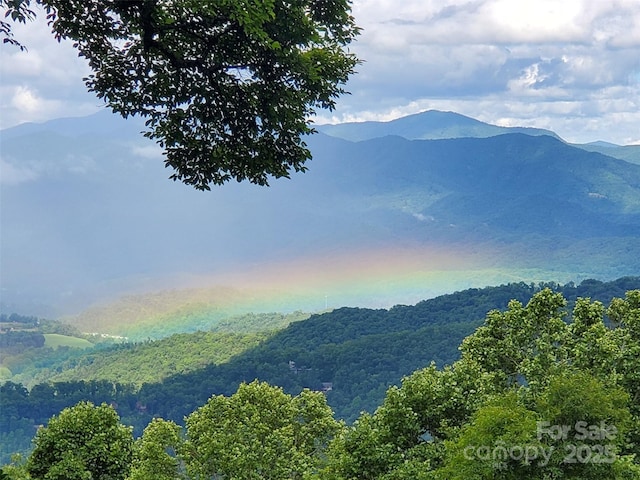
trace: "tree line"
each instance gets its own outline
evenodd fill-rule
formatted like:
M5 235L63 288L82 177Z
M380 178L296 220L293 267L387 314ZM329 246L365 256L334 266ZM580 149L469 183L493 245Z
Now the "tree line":
M640 288L640 277L605 282L590 280L578 284L530 284L520 283L462 291L421 302L413 306L397 306L387 310L343 308L295 322L278 332L263 336L262 342L232 358L217 358L216 354L227 350L229 340L255 341L258 337L214 336L209 332L176 335L165 340L134 345L115 345L67 357L59 364L39 360L44 368L52 370L67 364L78 365L78 377L35 385L28 389L14 381L0 387L0 463L8 462L13 452L29 453L34 430L51 416L83 400L114 405L124 424L134 427L134 436L139 437L152 417L160 417L182 424L186 416L203 404L214 394L232 395L241 383L249 383L256 379L282 387L286 394L297 395L304 389L323 390L323 384L331 383L331 389L324 393L337 418L353 424L364 410L371 413L382 403L390 385L399 386L402 378L433 362L439 369L460 359L459 343L480 325L487 311L506 309L511 298L526 304L536 292L549 288L567 298L568 317L579 293L608 304L614 296L624 296L625 288ZM93 379L81 379L92 365L100 368ZM202 367L203 358L193 349L210 353L211 364ZM174 373L159 380L150 374ZM295 371L290 368L289 361L295 362ZM134 368L136 376L128 374Z
M569 313L564 295L546 287L525 303L511 300L506 309L489 311L482 324L460 344L460 359L440 369L434 363L405 376L400 384L389 388L380 406L372 413L362 413L351 426L336 420L323 394L306 389L294 395L260 380L241 384L232 395L214 395L187 415L183 425L160 417L150 421L141 436L135 440L130 427L124 426L112 405L81 402L52 417L35 435L32 454L3 467L3 476L12 479L150 479L253 478L362 479L486 480L493 479L640 479L640 307L640 290L633 290L605 305L589 298L577 298Z

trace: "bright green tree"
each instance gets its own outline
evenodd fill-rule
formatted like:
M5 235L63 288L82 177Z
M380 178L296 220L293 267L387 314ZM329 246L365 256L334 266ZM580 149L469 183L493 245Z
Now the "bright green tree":
M154 418L145 429L142 436L136 442L134 446L134 459L128 480L174 480L181 478L180 463L177 453L182 444L181 427L172 422Z
M543 478L536 469L535 461L542 456L542 445L536 438L537 415L519 402L516 393L512 392L492 399L475 412L471 419L463 428L457 438L447 443L445 464L433 475L437 478L445 478L450 480L515 479Z
M96 2L81 0L0 0L9 18L22 23L36 15L31 4L44 6L57 39L71 39L81 55L86 58L93 73L85 80L87 87L116 112L125 117L137 115L146 118L146 136L155 140L164 149L166 165L176 170L172 177L201 190L233 179L267 185L269 177L288 177L291 170L305 171L304 162L311 157L302 137L313 132L310 119L318 108L334 108L336 98L344 92L343 86L359 61L347 48L359 31L351 15L349 0L183 0L107 0ZM12 35L10 23L3 21L0 26L5 42L20 44Z
M622 388L604 383L586 372L566 372L552 377L536 399L527 398L526 392L514 389L490 399L476 411L454 440L446 443L446 464L434 473L436 478L451 480L507 480L570 479L577 480L602 479L619 480L634 477L640 470L640 466L632 464L633 456L621 455L625 447L626 435L631 419L628 407L628 395Z
M95 406L88 402L82 402L73 407L66 408L57 416L52 417L47 425L38 431L34 440L34 449L27 462L27 470L32 479L55 480L125 480L131 467L133 439L131 429L122 425L115 410L108 405Z
M608 309L588 299L578 299L570 316L561 294L545 289L535 294L526 306L513 300L506 311L489 311L484 324L462 342L462 358L449 367L439 370L432 366L407 376L400 387L392 387L380 408L372 415L365 415L333 441L329 449L329 463L320 476L327 479L489 479L532 479L591 478L640 479L639 451L640 421L638 396L640 389L640 291L629 292L625 299L615 299ZM586 428L605 424L617 429L612 438L595 438L590 442L574 435L555 444L549 442L549 436L538 438L538 425L564 425L578 433ZM554 448L554 454L545 465L523 462L518 452L525 447ZM514 448L516 460L498 461L490 456L492 452L502 453L506 447ZM488 455L464 457L470 447L490 449ZM577 462L564 461L575 450ZM616 327L611 329L606 323L605 312Z
M383 403L373 415L363 414L351 428L346 429L329 447L330 461L321 474L322 479L396 479L429 478L429 471L442 462L444 440L455 437L458 431L494 390L492 376L485 373L473 362L458 362L439 371L434 365L417 371L403 379L401 387L390 387Z
M547 378L556 371L562 370L567 364L569 353L568 349L569 335L568 325L564 320L566 316L566 301L561 293L555 293L547 288L534 295L526 306L515 300L510 302L507 310L503 312L495 310L488 313L484 324L462 342L461 348L463 360L477 363L483 371L495 373L502 388L525 383L529 386L535 386L539 383L544 384Z
M276 479L300 479L319 469L323 462L325 447L342 426L335 420L323 394L306 390L294 397L285 393L279 388L257 381L247 384L242 384L231 397L215 396L187 418L187 439L182 448L182 455L188 474L195 478Z
M608 317L618 328L607 330L606 335L597 343L603 354L598 356L596 362L605 373L618 379L618 383L630 394L630 410L636 422L630 440L635 446L635 453L640 459L640 290L628 291L624 299L614 299L607 310Z
M26 469L26 459L22 455L18 454L13 454L10 463L2 466L0 470L0 480L29 480L29 475Z

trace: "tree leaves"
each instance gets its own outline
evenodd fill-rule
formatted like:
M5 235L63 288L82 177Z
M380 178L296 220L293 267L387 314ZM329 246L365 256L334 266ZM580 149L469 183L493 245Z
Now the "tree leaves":
M207 478L281 479L286 478L300 478L316 469L322 460L324 447L340 428L321 393L306 391L295 397L285 394L280 388L271 386L263 382L255 381L249 384L242 384L231 397L215 396L187 418L187 441L183 448L185 462L189 473L193 476Z
M164 148L166 166L175 169L171 177L203 191L232 179L267 185L270 178L289 177L291 171L305 171L304 164L311 156L303 138L312 133L311 120L316 108L333 109L338 96L344 93L343 86L359 61L346 47L360 33L351 14L348 0L317 1L249 0L170 1L166 0L106 0L99 2L80 0L35 0L50 12L54 32L57 39L71 39L81 55L87 59L93 73L85 78L86 86L121 116L138 115L147 118L145 135ZM21 21L29 17L28 0L3 0L8 12ZM2 23L6 41L14 42L10 36L10 25Z
M113 408L105 404L97 407L88 402L82 402L77 405L63 410L59 416L51 418L47 426L40 429L36 435L34 442L35 447L27 462L27 470L33 479L64 480L72 479L85 480L125 480L131 467L133 439L130 428L121 425L118 416Z
M329 464L320 478L342 479L355 478L397 479L427 478L440 480L467 479L609 478L614 479L638 478L637 456L640 452L640 410L638 406L640 341L636 328L640 310L640 292L630 291L624 299L614 299L607 311L619 328L606 328L603 304L584 298L577 300L571 316L565 311L566 301L562 295L545 288L534 295L526 305L513 300L504 312L495 310L488 313L484 324L462 342L462 358L449 367L438 369L432 365L403 379L402 386L389 388L385 401L373 415L365 414L331 444ZM603 439L600 428L610 428L615 434ZM551 435L557 430L568 434L562 437ZM584 432L595 432L592 439Z
M637 456L640 452L640 412L636 398L640 383L638 379L640 291L628 292L625 299L614 299L606 311L617 327L607 328L604 305L586 298L578 299L569 317L563 296L543 288L526 305L513 301L505 312L490 311L483 326L464 341L462 359L441 370L432 365L405 378L400 387L390 387L385 400L373 415L365 413L349 428L335 421L323 394L306 390L294 397L261 381L241 385L233 396L214 396L187 418L185 439L180 426L163 420L154 420L136 443L131 478L252 478L395 479L561 479L636 479L640 473ZM36 435L36 447L26 466L33 478L98 478L106 471L116 479L131 455L129 430L120 425L111 407L80 404L54 418Z

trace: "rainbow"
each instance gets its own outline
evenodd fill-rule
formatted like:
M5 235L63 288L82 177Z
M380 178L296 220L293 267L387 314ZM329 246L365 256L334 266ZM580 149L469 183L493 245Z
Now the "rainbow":
M528 282L553 281L562 283L596 276L588 272L579 272L517 263L517 252L502 248L473 245L455 245L449 246L421 244L401 247L381 247L356 250L328 251L306 257L260 263L219 272L180 276L171 288L124 296L90 308L70 320L84 330L126 336L133 339L152 338L182 331L206 330L225 318L250 313L303 311L313 313L346 306L376 308L386 308L400 304L414 304L422 300L461 290L522 281Z

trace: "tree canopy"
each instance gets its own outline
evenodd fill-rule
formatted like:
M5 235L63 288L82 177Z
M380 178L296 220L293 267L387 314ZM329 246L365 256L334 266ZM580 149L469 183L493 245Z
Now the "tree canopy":
M607 309L601 302L579 297L570 310L562 294L545 287L525 304L513 299L506 310L489 311L483 325L462 342L460 359L442 369L433 364L404 377L401 385L390 387L380 407L373 414L363 413L351 426L335 420L323 393L304 390L294 397L264 382L243 383L231 396L215 395L184 419L184 427L170 420L154 419L134 443L129 429L119 424L115 411L104 403L100 408L84 402L65 410L36 433L34 449L25 464L15 461L1 469L5 476L16 480L43 478L201 479L206 478L300 478L320 480L376 479L381 480L538 480L639 479L640 475L640 290L628 291L624 298L614 298ZM25 396L26 392L11 384L12 395Z
M513 300L506 311L489 311L483 325L462 342L462 359L441 370L432 365L405 378L400 387L391 387L382 405L372 415L366 414L335 438L328 450L329 463L320 477L327 480L362 478L373 479L477 480L494 479L640 479L638 460L640 431L638 366L640 291L629 291L624 299L614 299L607 310L602 303L585 298L576 300L571 319L567 321L566 302L561 294L544 288L525 305Z
M133 466L128 480L192 478L279 479L296 479L309 478L325 461L324 451L328 443L343 426L334 419L322 393L305 390L293 397L263 382L255 381L249 384L242 384L230 398L220 395L211 397L208 402L187 417L185 436L181 435L181 427L170 421L154 418L135 445Z
M270 178L289 177L291 170L302 171L311 156L303 137L314 132L311 118L317 108L333 109L337 97L345 92L344 85L360 60L347 48L360 31L351 15L349 0L186 0L178 2L170 0L0 0L7 18L21 23L36 17L31 4L43 6L57 40L70 39L81 56L87 59L92 72L85 80L86 86L122 117L139 116L146 118L146 136L156 141L165 152L165 165L174 169L171 178L206 191L213 184L222 184L232 179L267 185ZM24 47L12 34L10 22L2 21L0 29L6 43Z
M322 393L305 390L295 397L285 394L280 388L271 386L263 382L255 381L249 384L242 384L233 396L212 396L204 406L199 408L187 418L187 441L185 446L187 471L195 478L282 479L301 479L317 469L324 459L324 448L341 426L335 421Z
M27 469L32 479L63 480L77 479L82 480L92 479L99 480L124 480L128 475L132 459L133 438L130 429L122 425L118 416L113 408L105 404L97 407L88 402L82 402L74 407L63 410L59 415L50 419L49 424L38 431L34 440L34 449L27 463Z

